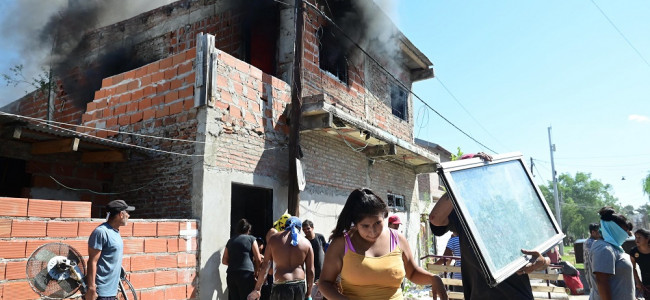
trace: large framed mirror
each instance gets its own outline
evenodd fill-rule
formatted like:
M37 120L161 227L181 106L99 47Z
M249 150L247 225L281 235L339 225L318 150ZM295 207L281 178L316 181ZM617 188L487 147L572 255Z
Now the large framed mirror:
M534 182L530 173L526 168L521 153L495 155L490 163L477 158L442 163L438 170L462 225L479 260L489 286L495 286L513 274L527 263L528 258L521 253L521 249L535 250L543 253L561 241L564 236L538 187Z

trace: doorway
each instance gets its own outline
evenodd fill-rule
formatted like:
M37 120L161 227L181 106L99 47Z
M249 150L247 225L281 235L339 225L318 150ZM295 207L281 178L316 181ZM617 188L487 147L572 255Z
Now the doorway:
M272 227L273 210L272 206L273 202L273 190L269 189L252 186L232 183L231 192L231 224L230 236L233 237L236 233L235 231L237 222L244 217L251 223L252 227L251 235L265 239L266 232Z

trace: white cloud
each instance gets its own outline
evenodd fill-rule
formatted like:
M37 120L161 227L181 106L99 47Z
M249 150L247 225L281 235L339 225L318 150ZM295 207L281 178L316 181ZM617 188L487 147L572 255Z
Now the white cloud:
M647 116L633 114L628 116L628 120L633 121L639 122L642 123L650 122L650 118Z

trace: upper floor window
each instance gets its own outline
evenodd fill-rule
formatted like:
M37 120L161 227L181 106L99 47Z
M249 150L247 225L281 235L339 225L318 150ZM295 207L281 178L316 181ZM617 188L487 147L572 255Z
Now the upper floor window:
M392 84L391 87L391 92L390 94L391 98L391 102L392 114L398 117L403 120L408 120L408 92L404 89L396 84Z
M404 211L406 210L405 205L405 200L403 195L400 195L389 193L387 195L387 204L390 210L391 209L392 209L400 211Z
M319 68L330 73L340 80L341 82L348 83L348 63L344 47L340 43L336 35L338 33L330 27L332 26L323 26L318 29L317 36L319 47Z

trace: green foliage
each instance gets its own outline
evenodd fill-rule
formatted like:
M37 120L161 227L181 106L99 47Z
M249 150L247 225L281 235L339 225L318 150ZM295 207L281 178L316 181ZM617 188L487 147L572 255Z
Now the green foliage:
M6 73L0 74L0 78L6 82L6 86L15 86L26 84L34 88L38 91L45 93L52 88L55 92L56 86L50 82L51 72L43 68L42 67L42 72L35 76L34 78L28 79L23 75L24 67L22 64L19 64L9 68L10 73L8 74ZM29 93L26 90L25 93Z
M588 225L598 221L599 217L598 213L599 209L605 206L612 206L618 211L624 213L628 213L629 207L627 210L620 207L618 203L618 199L611 195L611 186L603 183L596 179L592 179L590 173L577 172L574 178L568 174L561 174L558 178L558 189L560 197L562 216L562 230L568 237L574 239L586 237L588 233ZM555 214L555 209L553 193L553 183L549 181L548 186L540 186L540 189L553 213ZM630 215L634 214L633 206Z
M650 199L650 171L647 176L644 178L643 182L643 186L642 186L644 194L649 196L649 201Z
M457 147L457 153L455 154L452 153L451 156L452 156L451 160L453 161L458 160L461 158L464 153L462 152L460 147Z

